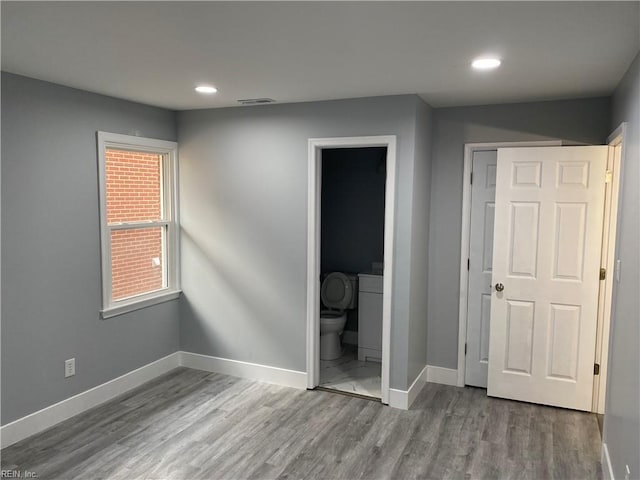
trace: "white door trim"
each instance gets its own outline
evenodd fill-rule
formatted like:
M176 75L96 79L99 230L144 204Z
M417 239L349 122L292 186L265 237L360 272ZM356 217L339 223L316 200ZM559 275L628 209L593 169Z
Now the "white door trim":
M389 378L390 368L392 293L394 271L393 264L395 217L396 135L383 136L310 138L308 142L308 214L307 239L307 388L312 389L319 385L319 358L320 268L320 226L321 186L321 149L326 148L344 148L387 147L385 197L384 244L383 316L382 323L382 358L381 387L382 403L389 404Z
M599 375L594 377L594 386L592 411L601 414L605 413L606 386L607 382L608 360L614 279L616 274L616 236L619 211L618 204L620 189L620 182L625 152L625 146L624 139L626 134L627 124L623 123L606 139L610 149L610 155L608 169L612 170L612 176L606 192L605 217L603 232L603 241L601 265L606 269L606 278L601 287L598 310L598 330L596 342L596 353L595 362L600 365ZM613 154L613 149L618 146L621 148L620 155L617 159Z
M498 142L476 143L466 143L464 150L463 191L460 268L459 324L457 386L461 387L465 386L465 347L467 332L468 273L468 264L470 240L471 202L471 178L473 154L476 151L496 150L500 148L553 146L562 146L562 140L544 141Z

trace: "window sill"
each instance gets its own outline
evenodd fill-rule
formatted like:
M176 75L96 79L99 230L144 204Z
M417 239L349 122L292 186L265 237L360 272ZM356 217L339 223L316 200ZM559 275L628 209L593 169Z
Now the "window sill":
M158 304L167 302L179 298L182 290L171 290L169 291L164 291L151 297L130 299L129 301L100 311L101 317L103 319L107 319Z

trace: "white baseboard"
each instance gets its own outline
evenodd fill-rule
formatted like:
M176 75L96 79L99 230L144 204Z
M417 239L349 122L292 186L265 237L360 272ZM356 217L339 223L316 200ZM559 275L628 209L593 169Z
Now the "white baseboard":
M428 366L425 366L423 369L413 382L407 391L392 389L389 390L389 406L400 409L407 410L409 409L427 381Z
M358 342L358 332L356 331L347 331L346 329L343 333L342 338L342 342L348 344L357 346Z
M180 351L172 354L69 398L0 427L0 448L4 448L28 437L41 432L65 420L108 401L120 395L180 366L219 373L302 389L307 389L307 373L262 365Z
M441 367L427 365L426 382L455 386L457 386L457 369L452 369Z
M408 410L408 392L406 391L390 388L389 391L389 401L388 406L404 410Z
M614 474L612 465L608 450L607 444L603 442L602 447L601 461L602 467L602 471L604 480L614 480Z
M108 401L117 396L122 394L179 366L179 351L169 355L116 378L47 407L0 427L0 448L4 448L37 433L41 432L65 420Z
M301 389L307 389L307 376L306 372L296 371L275 367L205 355L187 352L180 352L180 365L185 367L239 377L244 378Z

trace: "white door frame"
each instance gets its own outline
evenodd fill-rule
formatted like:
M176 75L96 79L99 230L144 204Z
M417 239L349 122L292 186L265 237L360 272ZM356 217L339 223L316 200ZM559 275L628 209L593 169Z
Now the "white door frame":
M626 132L627 124L623 123L608 137L607 142L610 148L607 168L611 171L610 181L607 185L605 205L605 212L601 258L601 267L606 269L606 277L600 288L598 311L598 322L596 343L595 362L600 365L599 375L594 377L592 412L604 414L605 409L606 389L608 366L608 359L614 280L617 272L615 255L617 226L619 213L619 204L620 182L625 152L624 140ZM617 158L613 151L615 147L620 147L620 154Z
M466 143L464 151L463 190L460 268L459 326L458 349L457 386L461 387L465 386L465 347L467 332L468 280L468 265L470 241L471 201L471 178L473 153L477 151L497 150L499 148L554 146L562 146L562 140L552 140L548 141L493 142L481 143Z
M319 351L320 335L319 326L320 304L320 226L321 191L321 171L322 163L321 152L323 148L387 147L385 197L384 242L383 316L382 321L382 346L381 389L382 403L389 404L389 386L391 335L392 291L394 273L393 266L395 215L396 135L384 136L310 138L308 142L308 207L307 246L307 388L312 389L319 385Z

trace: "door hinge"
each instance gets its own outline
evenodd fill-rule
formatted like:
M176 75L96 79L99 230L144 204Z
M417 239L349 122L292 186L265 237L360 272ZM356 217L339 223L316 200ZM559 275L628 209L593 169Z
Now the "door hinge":
M466 357L467 354L467 344L465 341L465 346L464 353Z
M604 268L600 268L599 277L600 280L605 280L606 278L606 269Z
M599 375L600 371L600 365L596 363L594 365L594 375Z
M470 270L470 260L468 257L467 264L467 270Z
M607 170L605 176L605 183L607 184L611 183L612 179L612 172L611 170Z
M471 172L470 175L470 184L473 184L473 172Z

